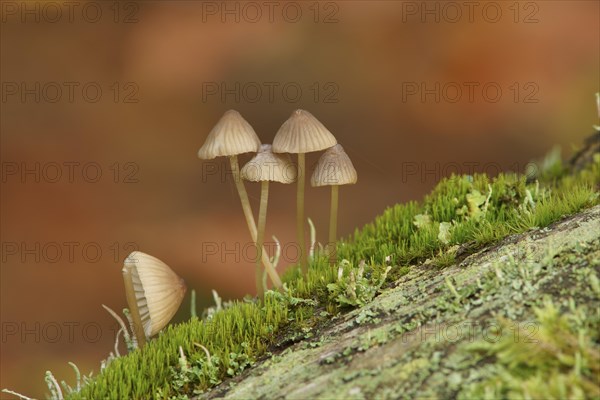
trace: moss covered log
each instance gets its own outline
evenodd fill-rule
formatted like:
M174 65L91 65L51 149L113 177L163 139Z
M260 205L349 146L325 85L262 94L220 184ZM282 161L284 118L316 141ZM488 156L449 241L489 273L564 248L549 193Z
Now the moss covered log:
M481 399L518 398L596 398L600 396L599 375L600 289L598 275L600 271L600 205L545 228L510 237L493 246L469 256L453 266L441 269L431 262L416 265L371 302L350 312L336 315L330 322L305 329L301 340L293 345L273 349L274 354L238 378L225 382L204 397L211 398L247 399L252 398L341 398L346 399L445 398Z
M599 321L600 218L599 195L600 157L596 152L584 168L571 169L557 161L529 177L504 173L493 179L483 175L450 177L442 180L423 201L396 205L338 245L339 268L330 268L326 253L313 255L307 277L297 268L287 269L283 290L266 292L264 300L248 299L224 303L203 317L169 327L142 349L111 360L96 376L85 379L80 388L49 384L56 399L59 393L70 399L127 398L345 398L409 398L428 396L448 398L549 397L600 397L598 381Z

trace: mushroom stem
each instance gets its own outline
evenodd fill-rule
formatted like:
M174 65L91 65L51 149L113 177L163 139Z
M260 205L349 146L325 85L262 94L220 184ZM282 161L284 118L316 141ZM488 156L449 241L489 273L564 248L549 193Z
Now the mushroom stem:
M241 201L244 214L247 224L253 240L256 240L257 231L251 207L244 183L242 182L237 155L234 155L229 157L233 178L235 184Z
M131 273L127 267L123 272L124 282L127 301L133 322L133 329L138 343L138 347L141 348L146 344L146 338L138 306L136 297L132 278Z
M300 254L300 264L305 277L308 273L308 268L306 254L306 250L304 234L304 199L305 177L305 153L298 153L297 189L297 237Z
M329 247L329 261L332 266L336 265L337 261L336 237L337 225L338 199L338 185L331 185L331 198L329 230L329 239L328 243Z
M250 233L253 241L256 243L257 237L257 230L256 225L248 197L245 187L241 179L238 160L236 155L234 155L229 157L231 167L234 181L241 201L243 210ZM282 286L282 283L277 273L268 259L268 254L263 250L261 253L262 262L274 286L278 288Z
M269 181L261 181L261 192L260 205L258 219L258 229L256 245L257 245L256 274L256 286L258 295L262 296L267 286L263 287L262 280L262 270L260 261L263 253L263 249L265 229L269 190Z

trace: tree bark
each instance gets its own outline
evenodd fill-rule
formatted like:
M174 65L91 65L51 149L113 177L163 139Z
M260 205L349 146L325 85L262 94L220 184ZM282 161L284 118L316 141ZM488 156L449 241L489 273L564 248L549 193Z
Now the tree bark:
M206 398L254 399L293 398L415 398L419 397L454 398L470 380L476 379L482 361L469 356L468 346L477 340L486 339L494 340L499 318L510 321L517 329L534 320L532 309L548 297L558 303L572 297L576 303L598 302L598 296L587 296L590 292L586 279L574 279L588 269L598 276L598 263L580 261L600 259L600 205L543 228L508 237L499 243L459 260L457 264L441 270L428 263L413 266L410 272L384 290L368 305L339 314L308 332L303 332L303 338L291 344L289 340L272 347L271 354L240 375L225 382L205 394ZM515 330L516 340L525 340L530 331Z

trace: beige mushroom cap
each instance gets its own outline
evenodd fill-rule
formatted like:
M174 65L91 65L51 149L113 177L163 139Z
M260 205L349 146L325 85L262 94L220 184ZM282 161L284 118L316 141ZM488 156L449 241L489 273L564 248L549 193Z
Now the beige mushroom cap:
M311 114L304 110L299 109L294 111L290 117L282 125L275 136L272 147L274 153L305 153L323 150L332 147L338 142L328 129Z
M138 251L134 251L124 261L123 273L127 271L131 274L137 304L146 338L154 335L167 325L178 309L186 291L186 287L184 281L169 268L165 263L154 257Z
M341 145L338 144L325 151L319 160L311 178L311 185L314 187L353 184L357 183L357 173L350 159Z
M257 152L261 144L260 140L251 126L236 110L227 110L210 132L205 142L198 152L198 157L207 160L222 156L230 156L250 152Z
M268 144L263 144L254 158L249 161L241 170L241 175L243 179L254 182L265 181L273 181L287 184L295 182L297 175L297 171L295 166L291 161L289 155L279 154L272 153L272 146Z

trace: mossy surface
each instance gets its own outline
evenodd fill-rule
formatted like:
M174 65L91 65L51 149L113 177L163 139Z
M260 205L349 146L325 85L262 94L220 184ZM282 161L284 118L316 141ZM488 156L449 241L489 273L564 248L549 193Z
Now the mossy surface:
M574 218L565 220L548 228L509 238L494 248L469 256L457 265L440 271L431 264L418 265L366 306L338 316L325 326L311 331L311 337L264 361L237 379L225 383L205 396L211 398L347 398L356 399L385 398L525 398L574 397L559 395L564 392L582 398L598 396L598 354L600 321L598 276L600 272L600 240L597 228L600 223L600 205ZM554 388L546 388L546 379L558 379Z
M77 399L118 398L182 398L202 394L210 397L224 394L236 398L279 397L341 397L350 398L435 396L456 395L466 385L478 394L490 392L472 361L485 362L495 354L479 355L460 341L450 344L421 334L443 330L471 320L485 325L501 316L512 321L526 321L534 317L533 306L542 306L541 298L545 293L556 299L571 298L579 308L583 283L579 281L573 293L560 279L572 279L562 275L576 262L555 269L548 252L560 238L553 233L565 228L542 229L560 219L598 204L599 161L572 176L561 172L532 183L517 175L507 174L491 179L483 175L445 178L423 202L393 206L347 241L339 242L340 270L329 267L326 257L314 256L307 278L293 268L284 276L285 291L267 293L263 301L238 301L206 318L169 327L143 349L112 361L100 374L66 397ZM563 237L571 246L581 242L582 254L597 261L597 230L583 223L587 230ZM597 208L584 214L598 225ZM525 238L505 237L532 229ZM597 275L593 261L584 266ZM567 250L557 252L560 258Z

